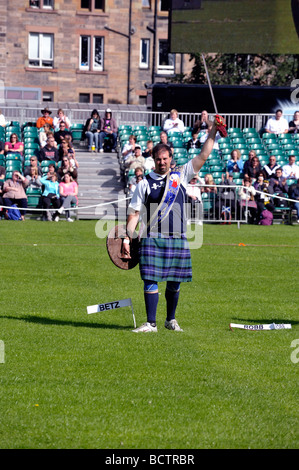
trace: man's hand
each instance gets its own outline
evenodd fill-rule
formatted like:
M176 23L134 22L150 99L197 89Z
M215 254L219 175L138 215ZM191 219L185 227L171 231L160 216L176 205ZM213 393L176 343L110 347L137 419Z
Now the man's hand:
M124 238L122 244L121 254L123 258L127 259L131 259L130 252L130 242L129 238Z

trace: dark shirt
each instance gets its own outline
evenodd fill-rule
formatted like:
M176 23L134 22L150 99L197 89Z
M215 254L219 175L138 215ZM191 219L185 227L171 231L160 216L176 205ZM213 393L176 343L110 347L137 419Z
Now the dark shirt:
M60 130L54 133L54 138L58 145L59 144L60 144L62 139L64 139L66 135L72 136L71 132L67 131L69 130L65 130L63 131Z
M51 160L57 162L59 161L59 156L57 148L53 147L49 148L47 145L40 150L40 155L39 160L42 161L47 160Z

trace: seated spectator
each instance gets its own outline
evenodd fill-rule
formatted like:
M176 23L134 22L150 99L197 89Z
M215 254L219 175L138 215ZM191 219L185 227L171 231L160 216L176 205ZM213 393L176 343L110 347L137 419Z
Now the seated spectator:
M70 129L71 125L70 119L65 115L63 110L62 109L58 109L57 114L54 118L53 121L54 130L57 131L60 129L60 123L63 122L65 123L65 127L66 129Z
M285 179L282 175L282 170L279 166L279 168L277 168L274 176L272 175L268 185L270 185L272 189L272 193L273 193L281 197L285 198L288 193L289 190L286 178ZM289 202L284 199L282 199L274 198L274 201L275 205L282 207L288 207L288 203Z
M39 167L31 167L30 169L30 173L26 175L26 178L28 182L28 185L26 189L31 188L38 189L36 188L41 188L42 184L39 179L38 168Z
M30 165L26 167L25 167L24 171L24 175L25 177L29 175L31 175L31 170L32 168L37 169L38 175L41 176L43 175L41 167L38 165L38 161L36 156L31 156L30 159Z
M276 169L274 177L273 175L272 175L269 182L270 186L272 186L273 190L273 193L275 193L279 195L287 194L288 192L288 186L286 178L282 176L282 168L280 167Z
M0 155L4 155L5 149L5 143L2 141L0 141Z
M148 140L147 143L146 148L142 153L142 155L145 159L149 157L152 157L153 151L153 149L154 145L152 140Z
M1 127L5 127L9 124L6 120L3 114L1 108L0 110L0 125Z
M289 122L289 133L295 134L298 133L299 129L299 111L296 111L294 114L293 118L294 119Z
M288 121L284 118L282 117L283 113L282 109L278 109L275 114L275 117L270 118L267 122L265 128L265 132L270 133L277 134L288 133L289 127Z
M46 209L46 213L43 220L54 221L52 220L59 221L59 215L58 210L61 204L59 192L59 185L57 179L57 174L49 175L47 174L46 176L40 177L40 181L44 188L42 195L42 205L43 209ZM51 205L56 209L57 209L54 215L52 215L50 209Z
M243 169L243 174L245 175L247 173L247 169L249 165L250 165L253 158L257 156L256 152L254 150L250 150L248 155L248 159L244 162Z
M202 188L202 192L203 192L216 195L215 194L217 193L217 187L212 175L213 174L206 174L204 177L204 184L209 186L203 186Z
M238 218L240 218L242 213L242 220L246 219L245 218L245 211L247 205L248 215L248 223L258 223L257 214L257 204L255 200L255 196L256 192L254 188L251 183L252 183L251 178L245 176L243 179L242 184L238 191L238 197L239 199L238 203L238 207L239 213Z
M134 155L137 138L135 135L130 135L129 138L129 142L124 145L122 151L122 156L125 162L129 157L130 157Z
M49 177L55 174L56 176L57 174L57 173L55 165L56 164L50 163L48 167L48 171L47 174Z
M258 177L257 181L253 184L256 191L255 199L257 203L257 222L259 223L262 216L263 211L266 209L273 213L275 209L275 206L272 198L269 194L273 194L273 188L269 185L269 181L264 179L263 172Z
M104 151L103 146L105 137L107 136L111 137L112 141L112 152L116 152L117 137L117 133L118 129L114 118L112 118L112 114L111 109L108 108L105 113L105 117L101 119L100 124L99 145L99 151L102 152Z
M65 214L67 222L73 222L73 219L70 218L70 213L69 209L70 209L72 204L78 205L78 184L74 181L69 173L65 173L59 185L59 191L62 204L58 212L61 214L65 209Z
M235 188L229 186L235 186L233 179L233 173L229 173L227 172L222 174L222 184L219 191L219 199L216 204L217 212L218 213L223 213L223 206L226 208L230 207L230 212L231 211L235 209L235 203L236 195Z
M174 147L172 142L168 141L168 137L166 132L165 131L161 131L160 134L160 142L158 143L162 143L169 146L171 150L172 154L173 154Z
M252 158L249 164L246 169L246 173L245 170L243 171L244 175L244 177L248 177L255 180L260 172L262 171L262 168L258 158L256 156Z
M83 138L87 137L88 141L88 151L91 152L92 150L93 145L95 146L95 150L98 150L99 146L99 136L101 120L98 112L95 108L91 113L91 117L86 121L83 131L82 139Z
M187 150L189 151L191 149L197 149L201 148L201 143L198 138L198 132L194 132L192 133L192 137L187 143Z
M273 175L275 175L277 169L281 167L276 163L276 157L273 155L272 154L269 158L269 163L263 166L263 172L266 179L270 180Z
M227 166L227 172L230 173L242 173L243 168L244 164L242 158L241 152L238 150L236 149L231 152L231 157L229 161L228 159Z
M70 173L74 181L75 180L76 182L78 175L77 168L71 164L70 159L68 156L63 156L60 168L58 168L57 173L59 181L61 181L63 177L66 173Z
M47 160L51 160L56 162L56 164L59 160L59 155L58 150L56 146L56 142L53 135L49 135L47 139L47 143L41 150L40 148L40 153L39 158L40 162Z
M154 170L155 166L155 162L153 157L151 156L146 158L145 159L144 170L146 171L150 171Z
M170 118L165 120L165 122L163 128L163 130L168 133L166 134L172 135L176 134L180 135L184 133L185 126L184 125L183 121L178 118L178 112L175 108L170 111Z
M40 146L43 147L47 144L47 139L50 134L53 135L54 135L49 124L47 123L46 122L43 128L42 127L39 133L39 138ZM57 144L56 145L57 147Z
M139 144L135 145L135 150L134 155L133 155L126 160L125 163L126 168L133 169L140 166L141 167L144 169L145 167L145 159L142 155L141 152L141 148Z
M0 206L3 205L4 205L3 200L3 188L5 180L5 174L6 176L5 168L2 166L0 166ZM6 213L6 210L2 208L0 208L0 217Z
M58 151L59 157L59 161L63 161L62 160L64 156L68 157L69 149L68 143L65 141L67 140L63 140L60 145Z
M5 206L11 206L14 204L20 208L21 218L23 221L25 218L26 211L27 205L27 197L25 189L28 185L28 181L21 173L17 171L13 171L11 179L6 180L3 186L3 198Z
M47 122L50 126L52 130L53 128L53 118L50 117L50 113L51 115L52 113L47 107L42 110L41 111L42 116L37 119L36 126L39 129L44 128L44 126Z
M144 168L146 171L149 170L153 170L155 166L155 163L152 155L153 147L154 147L153 142L152 140L148 140L146 149L142 153L142 155L145 159L145 164Z
M20 142L18 137L16 133L12 133L10 136L10 138L9 142L5 142L5 147L4 149L6 154L9 153L18 153L21 155L23 154L24 146L25 145L21 142Z
M71 137L72 137L72 135L70 131L66 129L66 125L64 122L60 122L59 127L59 131L55 132L54 134L54 138L57 143L57 145L60 145L62 141L63 140L64 140L67 135Z
M212 126L212 121L209 120L208 112L205 110L203 110L201 114L201 115L200 119L195 122L193 126L193 133L197 133L197 135L200 131L204 131L206 133L208 133Z
M198 183L203 184L204 184L204 180L197 175L192 178L188 184L186 189L186 193L188 197L188 202L202 202L201 191L200 186L199 188Z
M134 176L130 178L129 183L128 181L129 191L130 189L129 195L131 195L132 196L135 190L138 183L144 176L143 169L140 167L136 167L134 172Z
M295 210L296 208L297 216L297 221L299 224L299 179L297 179L297 183L293 185L292 184L291 199L298 201L298 202L293 203Z
M201 189L198 185L198 183L204 184L204 180L197 175L195 175L190 181L186 187L187 201L190 206L187 210L188 210L188 218L202 220L202 204Z
M299 177L299 167L296 163L296 156L292 155L290 156L289 157L289 163L283 166L282 169L283 173L283 177L287 179L298 179Z

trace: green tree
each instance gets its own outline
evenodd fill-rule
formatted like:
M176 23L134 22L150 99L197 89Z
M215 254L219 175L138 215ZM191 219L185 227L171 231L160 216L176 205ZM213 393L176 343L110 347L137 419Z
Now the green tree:
M291 82L299 76L299 55L277 55L273 54L269 55L231 54L207 54L205 58L211 82L215 85L239 85L290 86ZM173 81L177 81L185 83L193 83L204 84L207 82L206 73L201 54L190 54L190 61L194 60L194 65L190 75L179 76Z

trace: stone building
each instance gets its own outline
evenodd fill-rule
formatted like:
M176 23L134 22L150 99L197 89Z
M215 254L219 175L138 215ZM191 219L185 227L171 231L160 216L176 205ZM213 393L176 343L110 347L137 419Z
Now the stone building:
M157 0L0 0L0 78L4 86L6 99L32 99L61 102L145 104L147 92L145 84L167 80L176 73L189 73L191 66L188 55L170 54L168 48L168 12L163 10L163 2Z

